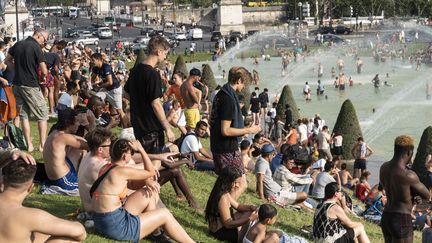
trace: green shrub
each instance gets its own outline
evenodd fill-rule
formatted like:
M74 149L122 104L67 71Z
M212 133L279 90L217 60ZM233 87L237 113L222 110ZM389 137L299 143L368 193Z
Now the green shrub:
M201 81L208 86L209 92L210 95L215 89L217 85L213 72L210 66L211 65L205 64L203 66Z
M189 71L188 73L188 69L182 55L179 55L176 61L174 68L174 73L178 71L182 72L186 78L187 76L188 78Z
M286 118L285 117L285 105L288 104L290 105L290 108L292 112L293 121L294 125L300 117L300 113L295 101L291 90L289 85L285 85L279 99L276 110L277 110L277 115L282 119Z
M417 174L418 175L420 179L425 185L430 186L430 183L427 182L427 171L425 166L425 162L427 155L432 153L432 126L429 126L424 130L420 141L418 146L417 151L412 168Z
M133 67L134 68L140 63L142 63L146 57L144 50L145 49L140 49L138 53L137 57L135 61L135 63Z
M342 148L343 152L343 159L353 159L351 154L351 150L354 145L359 137L362 137L362 133L356 112L354 107L351 101L348 99L343 103L338 116L334 127L333 132L338 132L342 135L343 139L343 144Z

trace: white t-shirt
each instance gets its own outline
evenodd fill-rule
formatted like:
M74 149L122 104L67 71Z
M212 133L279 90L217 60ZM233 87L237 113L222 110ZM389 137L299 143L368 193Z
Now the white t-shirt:
M300 142L305 141L303 140L307 140L307 127L306 125L302 123L302 124L298 126L298 130L300 138Z
M336 136L333 138L334 142L334 146L339 147L343 146L342 145L343 137L341 135L337 135L339 136Z
M74 107L73 102L71 95L70 95L67 93L63 93L60 97L58 101L59 107L60 105L60 104L69 108L73 108Z
M5 59L5 55L1 50L0 52L0 62L3 62Z
M184 139L181 145L180 152L183 153L187 153L200 152L198 151L202 148L202 144L201 143L196 136L192 135L187 135ZM193 161L195 162L196 160L193 155Z
M317 136L318 146L319 149L323 149L324 150L329 149L329 144L327 140L330 140L330 135L327 133L323 132L319 132Z
M316 162L312 164L311 168L314 169L321 169L321 171L324 171L324 167L326 163L326 160L323 158L320 159L316 161Z
M303 91L306 93L308 93L310 89L310 86L309 85L305 85Z

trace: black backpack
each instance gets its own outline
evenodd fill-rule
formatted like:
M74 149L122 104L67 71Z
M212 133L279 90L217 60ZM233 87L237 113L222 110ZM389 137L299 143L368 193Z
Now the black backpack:
M179 151L180 151L182 144L184 140L187 136L192 135L196 137L198 139L197 135L194 133L186 133L188 134L183 134L177 139L172 143L174 144L178 147Z
M300 144L294 144L289 147L288 152L292 157L297 165L304 165L310 163L311 159L308 149Z

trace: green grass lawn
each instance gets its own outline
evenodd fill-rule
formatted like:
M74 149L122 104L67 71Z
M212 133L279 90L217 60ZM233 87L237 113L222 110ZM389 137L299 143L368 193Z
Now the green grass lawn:
M197 213L189 207L185 201L177 201L171 185L168 183L162 187L160 196L162 200L194 240L202 242L218 242L209 236L207 225L205 222L204 215ZM71 220L76 220L69 215L77 210L80 206L80 199L77 197L72 197L56 195L42 195L38 192L39 187L35 187L34 192L25 200L25 205L40 208L49 212L59 217ZM309 236L301 232L300 229L303 225L312 225L313 214L305 212L298 212L288 208L282 208L278 207L278 219L275 227L281 229L290 234L299 235L311 240ZM193 194L203 209L205 208L206 202L216 178L213 174L189 170L186 166L183 170L191 187ZM253 175L248 174L248 190L240 197L240 202L251 203L258 205L264 202L259 200L255 192L255 180ZM371 242L384 242L380 227L367 221L361 220L365 227ZM113 242L96 234L93 229L87 229L88 236L85 242ZM36 122L32 121L31 125L33 141L35 148L39 147ZM421 242L421 233L416 231L414 242ZM42 157L40 152L34 152L33 154L38 161L42 161ZM209 147L209 140L202 140L203 146ZM55 122L52 118L49 122L49 128ZM358 219L353 220L358 221Z

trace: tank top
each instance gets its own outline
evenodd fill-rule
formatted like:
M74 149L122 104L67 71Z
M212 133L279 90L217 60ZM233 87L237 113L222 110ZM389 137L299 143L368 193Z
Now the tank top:
M328 216L328 210L337 203L333 201L325 201L319 205L314 215L313 232L314 243L332 243L341 237L347 232L345 228L341 223L340 219L330 219Z

